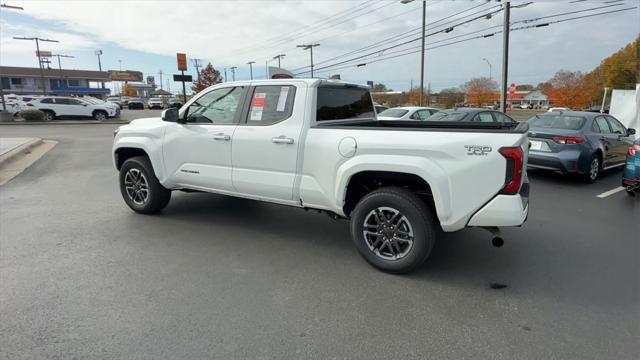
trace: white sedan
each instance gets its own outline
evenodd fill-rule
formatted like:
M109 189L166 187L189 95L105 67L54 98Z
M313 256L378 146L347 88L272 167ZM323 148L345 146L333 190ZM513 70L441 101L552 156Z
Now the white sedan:
M426 107L395 107L383 111L378 114L377 118L380 120L414 120L423 121L428 119L432 115L440 111L439 109Z

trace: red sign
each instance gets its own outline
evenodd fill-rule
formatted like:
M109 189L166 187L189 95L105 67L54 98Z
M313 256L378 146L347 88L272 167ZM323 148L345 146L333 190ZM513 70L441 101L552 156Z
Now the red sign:
M513 95L515 93L516 89L516 85L517 84L513 83L509 86L509 92Z
M187 63L186 54L184 53L177 53L177 60L178 70L186 71L187 69Z

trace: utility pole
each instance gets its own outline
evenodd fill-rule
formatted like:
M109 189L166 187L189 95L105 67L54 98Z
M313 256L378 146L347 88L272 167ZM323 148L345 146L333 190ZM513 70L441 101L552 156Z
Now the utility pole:
M46 95L46 85L45 81L44 70L40 54L39 41L48 42L53 42L58 43L59 41L58 40L38 38L39 37L13 37L14 39L21 40L26 40L30 41L35 40L36 44L36 46L38 61L40 69L41 78L43 95Z
M508 72L509 37L510 17L510 0L505 0L503 4L504 10L503 37L503 52L502 67L501 90L501 99L500 110L504 113L506 112Z
M228 81L227 76L227 68L224 68L224 82L227 82Z
M250 79L253 80L253 76L252 67L255 62L256 61L251 61L246 63L250 66Z
M119 71L122 71L122 60L120 59L118 60L119 64Z
M421 59L420 78L421 76L420 83L420 87L419 106L423 106L423 101L425 89L424 84L424 78L425 56L425 42L426 38L425 34L426 28L426 0L422 0L422 25L421 48ZM415 0L401 0L400 2L403 4L407 4L412 2Z
M4 92L2 84L0 82L0 97L2 101L2 112L7 112L6 104L4 96ZM5 4L0 4L0 6L1 8L5 8L19 10L24 10L22 7L9 5Z
M57 57L58 61L60 76L60 85L62 85L62 82L64 79L62 72L61 63L61 57L70 58L74 58L74 56L65 55L59 54L54 54L56 55L52 55L52 57Z
M298 48L302 48L304 50L310 50L310 60L311 78L315 77L313 72L314 70L313 59L313 48L321 45L319 44L305 44L301 45L297 45Z
M235 81L235 69L238 67L234 66L230 68L230 69L232 73L232 81Z
M285 54L279 54L275 56L274 56L272 60L273 60L277 59L278 61L278 68L281 68L281 58L285 57L287 55Z
M163 81L162 79L163 71L160 69L158 74L160 78L160 87L162 91L163 88Z
M197 79L199 80L200 71L199 70L201 66L201 62L200 64L201 59L193 58L195 59L192 59L193 64L195 69L196 69Z

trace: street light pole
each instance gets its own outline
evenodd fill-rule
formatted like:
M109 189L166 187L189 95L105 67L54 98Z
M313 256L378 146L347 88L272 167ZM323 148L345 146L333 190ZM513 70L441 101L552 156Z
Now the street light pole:
M273 59L278 59L278 68L281 68L281 58L286 56L286 54L279 54L275 56L274 55Z
M250 66L250 79L253 80L253 77L252 66L255 62L256 61L251 61L246 63Z
M426 0L422 0L422 25L421 48L421 57L420 80L420 87L419 106L422 106L424 102L424 79L425 57L425 42L426 38L425 34L426 30ZM401 0L401 4L407 4L412 2L415 0Z
M321 45L319 44L305 44L301 45L297 45L298 48L302 48L304 50L310 50L310 60L311 78L315 77L314 76L314 72L313 57L313 48Z
M13 39L22 40L26 40L30 41L35 40L36 44L37 54L41 77L42 85L43 95L46 95L46 86L44 72L44 67L43 69L40 53L39 45L39 41L49 42L53 42L57 43L59 42L58 40L38 38L39 37L13 37Z
M489 79L492 80L492 66L488 59L484 58L482 59L488 64L489 68Z
M508 63L509 43L510 12L510 0L504 0L504 12L503 35L503 49L502 68L501 91L501 98L500 111L506 112L507 92Z
M235 69L237 68L236 66L232 66L230 69L232 73L232 81L235 81Z
M100 72L102 72L101 64L101 60L102 50L95 50L95 52L94 52L98 59L99 69ZM101 81L101 86L104 90L105 86L104 81Z
M227 70L228 69L224 68L224 82L227 82L228 81L227 76Z

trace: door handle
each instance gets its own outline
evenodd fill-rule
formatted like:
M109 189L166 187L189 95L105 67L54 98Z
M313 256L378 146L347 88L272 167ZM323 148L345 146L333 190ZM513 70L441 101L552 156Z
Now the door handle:
M217 133L219 134L215 134L213 137L214 140L222 140L227 141L231 139L230 135L229 135L222 133Z
M292 138L288 138L284 135L280 135L282 136L272 138L272 142L278 144L282 143L283 144L292 144L294 143L294 139Z

